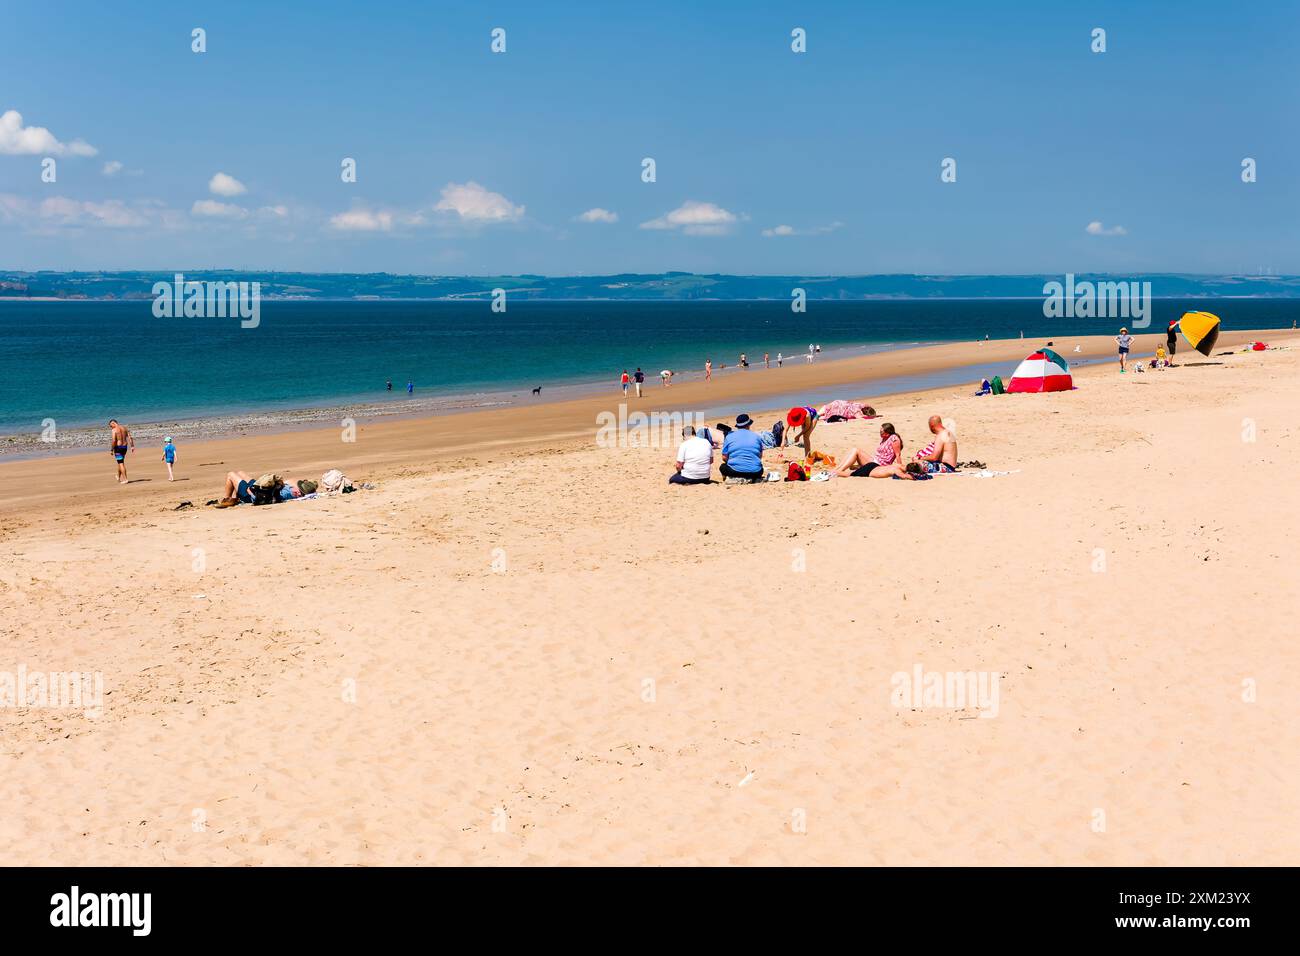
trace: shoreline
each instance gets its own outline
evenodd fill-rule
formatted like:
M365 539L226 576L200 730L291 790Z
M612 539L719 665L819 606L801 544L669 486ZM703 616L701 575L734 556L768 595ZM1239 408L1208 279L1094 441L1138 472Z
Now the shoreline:
M609 379L592 379L554 384L542 382L545 398L529 401L530 387L520 387L416 397L402 397L403 389L395 388L388 402L344 396L338 403L288 404L258 412L240 408L214 410L206 414L151 415L148 420L135 422L125 415L120 418L136 434L152 439L168 434L183 435L192 440L208 440L299 431L349 418L371 423L440 417L504 408L528 408L599 396L610 389ZM0 433L0 462L34 460L97 452L103 447L104 424L81 423L59 428L60 441L53 443L42 441L39 430ZM956 343L946 342L912 342L908 343L867 343L834 346L823 351L812 365L822 365L860 357ZM714 369L715 378L764 371L760 361L745 371L734 365ZM674 373L674 387L703 380L703 369ZM661 389L658 373L647 373L645 392ZM796 359L786 358L789 366L805 366L802 352Z
M84 509L143 495L158 502L184 496L198 505L217 494L228 470L313 476L338 467L355 479L448 463L471 466L540 450L563 450L594 442L600 415L618 414L619 405L652 414L668 415L720 409L715 418L727 421L743 410L761 421L780 406L782 396L821 394L879 404L882 396L894 399L926 393L972 393L979 378L925 386L924 377L979 366L997 374L1002 366L1019 362L1033 347L1020 339L924 346L770 370L759 368L709 383L685 382L669 387L650 385L640 405L614 387L610 394L565 399L526 406L470 410L455 414L358 420L351 436L341 427L301 427L190 440L178 434L177 483L168 483L158 447L147 442L152 432L137 430L137 451L127 457L129 485L117 485L104 431L99 451L0 460L0 476L9 491L0 503L0 513L17 513L67 500ZM1104 373L1115 349L1112 336L1053 338L1054 348L1072 362L1094 362L1074 369L1082 379ZM1229 350L1264 333L1274 343L1300 344L1300 331L1247 330L1222 333L1216 351ZM1149 355L1164 339L1163 333L1148 333L1135 338L1133 356ZM910 379L919 386L878 391L871 386Z

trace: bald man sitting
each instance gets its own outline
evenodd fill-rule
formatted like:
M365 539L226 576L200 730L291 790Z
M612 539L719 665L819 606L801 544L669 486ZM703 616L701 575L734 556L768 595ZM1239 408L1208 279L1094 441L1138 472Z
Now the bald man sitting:
M923 465L928 473L951 473L956 471L957 459L957 444L954 433L945 426L941 416L934 415L929 418L929 429L934 437L916 456L916 460Z

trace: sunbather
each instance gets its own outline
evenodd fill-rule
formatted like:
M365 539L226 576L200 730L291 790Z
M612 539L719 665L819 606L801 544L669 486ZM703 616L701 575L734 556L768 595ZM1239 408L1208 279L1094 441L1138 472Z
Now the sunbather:
M899 463L903 444L892 423L883 423L880 429L881 441L873 453L854 447L843 457L842 462L834 471L836 477L891 477L895 475L902 477L921 472L925 469L917 463L912 463L917 466L910 473Z
M915 457L918 462L922 463L928 473L950 473L956 471L957 455L957 443L954 435L944 424L940 416L934 415L929 418L929 428L934 437Z

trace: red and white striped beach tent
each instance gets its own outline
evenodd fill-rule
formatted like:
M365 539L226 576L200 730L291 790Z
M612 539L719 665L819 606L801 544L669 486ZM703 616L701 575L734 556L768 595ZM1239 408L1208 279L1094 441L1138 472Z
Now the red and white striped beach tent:
M1067 362L1056 353L1049 349L1043 349L1028 356L1016 370L1007 388L1008 392L1038 393L1068 390L1072 388L1072 379Z

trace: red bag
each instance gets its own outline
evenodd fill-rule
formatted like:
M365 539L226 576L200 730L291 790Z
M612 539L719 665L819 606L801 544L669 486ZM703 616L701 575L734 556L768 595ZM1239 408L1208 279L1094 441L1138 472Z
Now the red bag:
M786 481L804 481L808 480L808 475L805 469L797 462L791 462L788 467Z

